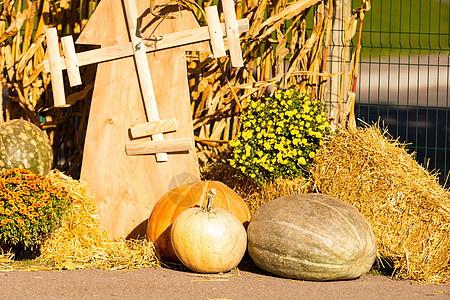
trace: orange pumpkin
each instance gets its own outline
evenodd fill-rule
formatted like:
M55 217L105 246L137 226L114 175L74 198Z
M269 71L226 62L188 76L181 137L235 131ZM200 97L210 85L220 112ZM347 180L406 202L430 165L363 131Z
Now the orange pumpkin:
M152 241L160 256L163 261L174 262L180 262L175 253L171 244L170 233L171 227L176 218L184 211L192 207L206 205L206 192L212 188L216 188L216 197L214 201L215 207L221 207L229 211L236 216L246 229L251 217L250 211L244 201L238 194L221 182L217 181L197 181L195 182L186 184L171 190L164 195L155 205L149 218L147 230L147 238Z

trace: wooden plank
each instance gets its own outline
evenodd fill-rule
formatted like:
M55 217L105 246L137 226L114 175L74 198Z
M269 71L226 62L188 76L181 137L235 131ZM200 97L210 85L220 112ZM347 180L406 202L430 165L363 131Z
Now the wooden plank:
M240 67L244 66L242 54L242 50L240 46L239 34L238 27L238 22L237 24L235 9L233 0L222 0L222 6L224 14L226 29L226 33L228 38L229 48L231 61L233 67Z
M64 84L63 79L62 69L60 57L59 44L57 32L57 28L46 28L47 49L49 60L49 67L51 75L52 88L54 104L55 107L63 107L67 106L65 100Z
M175 131L177 130L177 126L176 117L171 119L167 119L156 121L132 125L130 128L130 133L132 138L136 138L148 136L158 133L163 133Z
M193 149L194 147L192 139L188 138L179 138L181 139L176 139L157 141L145 141L133 142L127 143L125 148L127 155L131 156L136 155L154 154L158 153L171 152L183 152L188 151Z
M71 87L83 84L82 83L81 77L78 66L78 61L75 50L73 39L71 35L60 38L61 39L63 50L65 66L67 70L69 81Z
M80 66L102 62L121 58L134 55L133 43L129 42L126 42L121 44L113 46L105 47L88 51L80 52L77 55Z
M222 29L221 31L221 26L218 13L217 6L210 6L205 9L205 11L207 18L211 46L214 57L221 57L226 55L224 42L223 39L224 35Z
M142 42L139 24L138 23L138 17L136 4L134 0L123 0L125 11L126 20L128 25L128 30L131 41L134 47L134 52L135 64L139 80L141 92L148 121L159 121L159 117L158 110L148 63L145 47ZM155 154L157 162L166 162L168 159L167 153L159 152ZM152 135L153 141L160 141L164 140L163 134L159 133Z
M191 150L187 153L169 153L169 161L159 164L152 155L127 156L125 149L126 143L130 142L129 129L131 125L147 122L133 57L129 56L124 58L100 63L97 68L83 152L83 158L80 179L88 183L90 193L94 194L98 209L99 223L102 229L107 231L110 238L131 238L142 237L146 234L147 222L153 207L162 196L170 190L183 184L201 179L195 150ZM173 48L147 54L160 119L176 118L179 130L165 134L166 139L189 138L194 139L190 103L190 97L184 48ZM130 42L127 30L121 1L113 0L101 0L83 32L85 44L99 44L102 48ZM139 14L143 16L142 28L144 37L154 33L158 35L199 27L193 15L186 12L180 13L180 19L162 19L147 13L149 0L136 0Z
M161 35L161 40L157 41L155 45L154 41L144 40L146 52L153 52L192 43L207 41L211 38L207 26L199 28ZM77 53L78 66L80 66L109 61L134 55L134 50L132 42L126 42L120 44ZM239 33L245 32L249 30L249 23L248 19L241 19L237 21ZM66 69L64 57L60 57L61 69ZM225 24L221 23L221 29L222 33L226 33ZM48 61L43 61L46 67L46 71L49 72Z

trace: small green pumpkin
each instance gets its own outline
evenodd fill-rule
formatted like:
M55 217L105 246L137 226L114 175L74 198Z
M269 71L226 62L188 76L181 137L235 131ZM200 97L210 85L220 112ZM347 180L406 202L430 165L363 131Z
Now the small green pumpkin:
M31 122L19 119L15 119L10 121L0 124L0 173L13 168L22 168L27 169L37 174L45 175L51 170L53 162L53 151L49 140L45 132Z
M377 251L376 240L370 225L360 212L353 206L333 197L322 194L298 194L278 198L261 206L252 217L248 227L248 251L255 264L266 271L285 277L306 280L319 281L353 279L365 274L373 265Z

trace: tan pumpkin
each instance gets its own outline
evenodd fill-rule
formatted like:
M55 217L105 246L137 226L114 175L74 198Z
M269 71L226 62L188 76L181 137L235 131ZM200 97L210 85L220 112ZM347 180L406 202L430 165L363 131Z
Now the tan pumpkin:
M185 266L194 271L202 273L213 273L226 272L236 267L242 259L247 247L247 237L246 230L238 218L228 211L222 208L213 206L215 191L213 188L208 194L207 199L207 205L200 207L196 207L186 210L179 215L174 222L171 229L171 240L174 252L178 258Z
M147 237L155 246L161 259L168 262L177 262L179 261L172 248L170 237L170 230L171 226L175 220L183 211L196 206L205 206L206 202L205 193L212 188L216 189L215 207L221 207L229 211L238 218L245 228L250 220L251 216L249 209L243 200L238 194L221 182L217 181L198 181L189 183L176 188L166 193L155 205L149 218L147 229Z

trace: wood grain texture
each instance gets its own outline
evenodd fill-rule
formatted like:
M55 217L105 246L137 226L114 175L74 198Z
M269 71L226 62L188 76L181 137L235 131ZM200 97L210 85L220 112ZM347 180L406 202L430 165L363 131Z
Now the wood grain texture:
M176 118L167 119L139 124L132 125L130 128L130 134L133 139L148 136L157 133L165 133L175 131L177 130L177 125Z
M179 46L188 47L182 45L187 45L195 43L209 41L211 35L207 26L204 27L161 35L157 38L157 42L153 42L152 39L146 40L143 41L145 46L146 52L150 52L157 51ZM132 42L127 42L117 45L76 53L77 66L82 66L90 64L98 63L130 56L134 55L134 48ZM237 20L239 34L249 30L249 23L248 19ZM65 57L60 57L61 70L66 69ZM44 60L44 66L47 73L49 73L50 69L48 60ZM225 23L220 23L220 30L225 37ZM79 40L78 38L77 43L81 44L85 43ZM202 46L198 49L205 51L204 47Z
M146 116L140 91L133 56L101 63L98 66L86 137L81 174L81 178L87 181L98 205L100 223L101 227L107 230L112 238L134 237L145 234L147 220L155 203L168 191L183 184L200 179L197 160L194 150L181 154L169 154L169 162L157 163L154 155L126 156L125 145L130 141L128 129L131 125L146 122ZM176 118L178 125L177 132L165 134L167 139L184 138L194 139L193 132L185 55L183 47L165 50L154 53L147 54L160 119ZM111 46L129 42L125 19L120 1L112 0L102 0L78 40L87 43ZM179 18L161 21L148 13L148 1L137 0L136 4L142 20L143 37L148 32L160 34L198 27L194 17L185 11L179 12ZM152 28L158 22L158 28Z
M191 150L194 148L194 144L191 138L179 138L178 139L174 139L158 141L150 141L146 140L142 141L130 142L126 144L126 152L128 156L135 155L140 155L160 153L167 152L183 152Z
M242 54L242 50L240 44L238 26L234 4L234 0L222 0L222 6L224 14L225 21L226 33L228 38L231 61L233 67L240 67L244 66Z
M158 121L160 119L156 102L150 71L148 66L148 62L144 43L143 45L138 19L138 13L135 0L122 0L124 5L125 18L127 22L128 32L132 43L134 47L134 55L135 67L137 71L138 79L147 118L147 121ZM157 162L166 162L168 159L167 153L157 153L155 154ZM157 141L164 141L164 135L160 133L152 134L152 140Z
M60 61L60 57L59 44L56 28L50 28L46 30L47 48L48 55L49 59L49 66L51 75L54 104L55 107L62 107L66 106L65 97L62 69Z
M217 6L210 6L205 9L205 12L207 17L209 36L210 34L210 40L212 51L215 57L221 57L226 55L224 42L223 39L223 33L220 22L218 12Z
M166 34L158 37L157 42L153 42L152 39L144 40L145 50L146 52L150 52L162 50L174 47L189 47L184 45L189 45L195 43L209 41L211 36L208 26ZM76 56L77 62L77 66L83 66L131 56L134 54L133 43L129 42L121 44L77 53ZM239 34L240 33L248 31L249 27L248 19L237 20ZM60 57L61 69L65 70L66 68L65 57ZM47 73L50 73L50 66L48 60L44 60L44 66ZM220 30L225 37L225 23L220 23ZM207 51L205 47L201 46L198 50ZM77 43L82 45L82 43L78 38ZM202 43L202 45L206 45L206 43Z
M69 36L62 37L61 40L64 56L64 64L67 70L69 81L71 87L83 84L82 83L81 77L78 65L78 62L75 50L73 39L72 35L67 35Z

